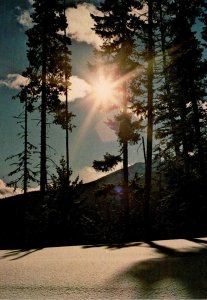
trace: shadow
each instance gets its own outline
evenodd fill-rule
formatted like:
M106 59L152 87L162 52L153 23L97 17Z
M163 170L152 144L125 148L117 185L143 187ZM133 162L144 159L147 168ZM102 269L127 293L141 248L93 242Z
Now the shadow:
M188 238L188 240L196 243L203 244L207 244L207 240L205 240L197 238Z
M159 253L160 253L170 256L177 256L181 255L181 252L178 251L169 247L157 244L155 242L151 241L145 241L145 243L149 245L149 246L153 248Z
M39 251L43 249L44 248L39 248L35 249L20 249L7 251L9 252L2 256L1 255L0 259L5 259L11 257L15 257L9 260L11 260L11 261L20 259L33 253Z
M148 245L164 255L163 257L144 260L132 265L113 278L109 284L112 289L119 289L127 285L131 286L134 293L134 298L139 299L149 299L162 298L167 299L171 298L178 299L184 298L199 299L207 299L207 248L205 247L197 249L193 248L188 251L179 251L163 246L158 245L153 242L148 242Z
M128 243L118 243L106 244L102 244L86 245L82 246L83 250L84 249L99 247L105 247L107 249L112 249L112 250L124 248L140 246L140 245L144 243L143 242L139 242L133 243L135 242L132 242Z

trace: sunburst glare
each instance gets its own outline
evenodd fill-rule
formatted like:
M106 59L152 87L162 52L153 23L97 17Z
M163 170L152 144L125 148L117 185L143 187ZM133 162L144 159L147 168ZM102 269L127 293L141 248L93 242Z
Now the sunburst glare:
M74 141L74 146L71 152L71 160L75 161L78 153L78 150L85 137L87 131L92 121L97 114L98 111L102 110L102 112L111 112L115 110L119 110L122 109L123 101L123 97L122 86L124 82L128 82L130 80L134 77L139 75L143 70L143 68L138 67L121 77L117 78L113 72L107 73L105 69L101 67L92 77L88 78L88 82L90 86L90 92L85 99L91 99L93 104L88 114L83 121L79 131L76 136L75 143ZM97 131L97 126L95 126L95 127Z
M94 83L92 88L94 96L97 102L104 105L105 103L105 105L110 102L112 102L115 97L115 93L113 84L110 80L103 77L101 78L100 78L96 81Z
M108 75L105 70L101 69L99 69L97 73L92 75L94 76L90 78L91 91L91 95L94 100L96 106L100 107L105 110L111 109L120 106L121 98L121 94L119 89L114 78L113 74Z

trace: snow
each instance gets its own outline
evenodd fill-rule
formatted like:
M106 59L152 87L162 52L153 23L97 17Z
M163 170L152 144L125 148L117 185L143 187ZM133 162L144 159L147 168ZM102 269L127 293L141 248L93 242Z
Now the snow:
M0 281L1 299L121 299L148 299L154 298L161 299L202 298L207 298L207 238L202 238L193 240L177 240L157 241L150 243L144 243L140 242L123 245L74 246L66 247L24 250L0 250Z

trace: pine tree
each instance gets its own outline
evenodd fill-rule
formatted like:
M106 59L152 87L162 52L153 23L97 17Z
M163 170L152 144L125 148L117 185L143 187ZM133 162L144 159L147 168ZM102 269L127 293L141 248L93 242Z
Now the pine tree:
M157 97L158 99L155 105L159 112L154 120L158 124L157 137L165 136L167 131L167 135L171 134L172 138L170 142L168 141L169 145L165 145L165 147L173 149L177 160L179 159L180 153L180 142L178 137L177 139L176 128L176 119L173 108L172 100L171 98L170 81L168 77L168 54L171 50L169 44L169 37L168 33L169 29L169 24L171 19L169 11L170 10L170 6L168 1L163 0L156 3L157 11L156 19L157 27L157 36L159 36L157 40L157 48L156 52L161 54L157 54L156 63L156 67L159 69L156 72L156 76L161 83L160 94L159 91ZM160 83L157 84L160 86ZM161 59L159 59L161 55ZM160 127L160 123L162 124Z
M27 88L27 100L32 103L39 101L40 99L41 103L39 107L41 115L40 120L41 125L40 162L40 189L43 195L44 194L47 186L47 155L46 148L47 126L47 113L53 113L58 110L60 104L59 95L65 91L65 73L70 74L69 54L69 50L66 51L65 44L71 41L64 36L64 31L67 26L63 5L57 0L42 0L44 1L35 0L33 4L34 11L31 16L34 26L26 32L28 39L27 45L29 49L27 54L29 62L29 66L23 74L29 81Z
M23 139L24 150L21 152L13 155L7 158L7 160L10 160L17 159L18 161L11 164L12 166L16 166L16 168L7 175L9 176L13 176L17 174L19 174L19 176L15 179L10 182L10 185L15 187L16 188L19 183L22 185L22 189L24 192L24 194L26 194L28 190L29 184L31 182L37 182L37 176L38 172L34 171L30 168L32 163L31 158L35 153L37 149L33 144L29 142L28 137L29 132L28 129L28 112L32 112L33 108L32 106L27 104L27 100L25 97L24 88L22 88L22 91L14 98L20 98L21 102L23 102L23 106L24 110L20 115L16 117L18 121L17 122L18 125L19 123L23 132L19 133L20 138Z
M72 132L73 128L75 128L75 125L72 124L72 119L76 116L71 112L69 111L68 98L68 91L69 87L68 86L67 80L66 78L65 85L65 93L64 91L65 97L65 102L61 103L55 113L54 122L54 124L60 125L61 127L65 132L65 154L67 170L67 176L68 180L67 181L69 185L70 174L71 175L70 169L69 156L69 133Z
M152 158L153 136L153 125L154 121L153 114L153 89L154 67L154 48L153 25L153 2L154 1L150 0L146 2L148 7L147 30L147 43L146 47L147 53L147 143L146 156L145 179L144 193L145 203L145 220L146 224L145 227L147 236L149 233L149 208L151 195L152 175Z
M184 180L186 183L196 174L200 177L204 187L206 179L206 166L204 144L204 112L202 104L205 98L205 78L206 74L201 45L192 27L195 23L201 12L201 1L191 1L189 4L179 1L167 6L167 11L166 20L168 20L165 41L165 49L168 50L165 55L164 71L165 83L162 90L163 94L159 99L163 102L158 103L158 116L157 120L161 122L157 134L165 148L165 159L175 159L175 168L180 169L179 174L178 183ZM174 154L171 148L175 149Z
M129 83L124 77L131 71L137 67L136 62L132 59L135 47L135 27L138 23L137 18L132 13L132 9L140 6L137 2L132 0L133 1L106 1L100 5L99 9L103 14L103 16L92 16L95 21L95 32L103 38L103 45L101 48L101 55L106 63L113 65L115 65L122 82L122 99L120 99L120 106L122 110L120 117L123 121L125 115L127 117L129 101ZM122 141L123 164L124 180L125 184L128 185L128 141L126 139Z
M137 122L133 122L128 110L129 106L130 88L128 74L138 66L137 62L135 60L135 34L136 28L140 25L138 17L133 14L133 9L140 9L142 5L137 1L132 0L124 1L109 1L107 0L100 4L99 9L103 16L92 16L95 22L95 32L103 39L103 43L100 54L103 60L108 63L111 67L115 66L118 76L122 83L121 89L122 93L122 98L120 101L121 113L115 118L119 123L119 129L117 133L120 144L123 163L123 183L125 187L126 207L126 211L129 210L127 197L128 181L128 146L129 142L136 143L139 138L139 134L135 132L139 127ZM105 155L102 169L105 169L108 159L108 155ZM117 156L110 156L115 163L117 163ZM132 132L132 128L135 129L133 136ZM111 159L109 159L109 164L111 163Z
M64 30L64 34L65 44L64 42L65 50L65 67L66 65L65 72L65 104L66 122L66 126L65 130L66 136L66 159L67 171L67 175L68 185L69 183L70 172L69 153L69 125L70 119L69 114L68 95L69 83L69 79L71 74L70 70L71 71L67 66L68 54L71 54L68 51L67 45L70 43L71 45L71 43L69 40L67 43L66 26ZM65 0L64 1L64 15L66 18L66 7Z

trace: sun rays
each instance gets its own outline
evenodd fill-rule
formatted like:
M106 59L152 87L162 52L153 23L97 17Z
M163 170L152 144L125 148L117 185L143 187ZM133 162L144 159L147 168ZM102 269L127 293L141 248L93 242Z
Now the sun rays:
M86 137L87 131L91 124L93 119L96 118L99 113L107 113L114 110L121 111L123 104L123 96L122 87L125 82L129 82L133 78L140 75L143 71L143 67L138 67L121 77L115 79L114 73L106 73L106 70L102 69L99 69L98 72L88 79L88 83L90 84L90 92L85 99L86 102L90 103L89 112L85 117L76 136L75 140L73 144L73 149L71 149L71 160L74 161L76 160L78 153L80 147ZM96 130L96 127L93 128Z

